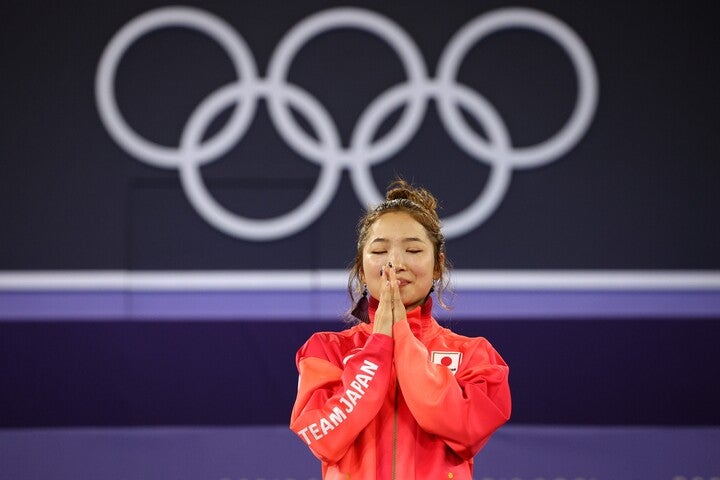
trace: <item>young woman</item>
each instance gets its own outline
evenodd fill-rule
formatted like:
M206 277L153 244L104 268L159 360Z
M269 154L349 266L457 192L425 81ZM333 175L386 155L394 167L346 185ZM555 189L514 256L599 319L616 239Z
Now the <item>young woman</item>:
M472 478L473 459L495 430L509 419L511 407L507 365L486 339L464 337L440 326L432 316L432 291L441 305L448 268L435 198L425 189L413 187L400 179L389 186L385 201L360 219L357 253L350 275L349 288L353 300L362 292L353 314L359 322L345 331L316 333L298 351L296 361L300 376L297 397L292 413L290 427L322 462L323 480L376 479L418 480L439 479L468 480Z

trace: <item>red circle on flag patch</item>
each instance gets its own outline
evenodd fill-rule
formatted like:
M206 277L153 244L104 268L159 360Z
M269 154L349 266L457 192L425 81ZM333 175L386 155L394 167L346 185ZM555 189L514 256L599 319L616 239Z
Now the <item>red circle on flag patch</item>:
M447 356L446 356L441 359L441 364L445 366L449 366L452 364L452 360L451 357Z

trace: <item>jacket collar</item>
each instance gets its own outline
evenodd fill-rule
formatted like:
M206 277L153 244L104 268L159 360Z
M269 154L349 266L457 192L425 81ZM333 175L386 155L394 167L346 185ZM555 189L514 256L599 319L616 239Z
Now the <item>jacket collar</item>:
M432 298L429 294L426 301L421 305L407 312L407 319L411 329L415 337L421 339L427 338L436 334L440 327L432 316L432 309L433 303ZM368 307L371 324L373 324L376 311L379 305L379 301L373 297L370 297Z

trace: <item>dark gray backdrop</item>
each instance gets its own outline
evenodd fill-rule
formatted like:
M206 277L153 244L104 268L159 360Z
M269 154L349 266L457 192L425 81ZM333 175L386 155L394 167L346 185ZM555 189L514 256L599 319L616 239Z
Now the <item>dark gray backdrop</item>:
M566 155L544 167L515 171L504 201L488 221L469 234L450 243L449 252L458 268L713 269L720 267L720 225L715 221L719 204L716 120L719 68L713 57L717 42L706 3L525 2L564 21L584 40L596 61L601 95L594 121L577 146ZM3 227L0 267L5 270L60 269L171 269L343 268L352 256L355 220L362 210L346 175L330 207L310 228L290 238L260 244L231 238L210 227L189 206L174 170L160 170L137 161L115 145L98 118L93 89L97 63L110 38L132 18L164 3L144 1L111 5L91 1L51 6L29 3L5 5L1 53L3 66L0 199L0 223ZM214 89L234 79L231 63L219 45L197 32L178 28L158 30L132 45L120 64L116 85L118 103L129 124L148 139L174 147L191 112ZM576 98L576 84L570 60L552 40L530 30L504 30L487 38L471 50L460 71L460 79L491 101L508 127L514 146L528 146L550 138L565 122ZM320 169L292 151L273 128L263 104L246 138L222 159L201 169L211 191L223 205L244 216L269 217L295 208L315 184ZM315 95L331 113L346 142L359 113L381 92L404 79L398 56L378 38L361 31L329 31L306 45L292 64L290 79ZM398 173L432 189L441 198L445 215L462 210L483 191L489 169L466 155L449 139L432 104L417 135L394 158L371 169L380 189ZM431 75L449 38L471 18L501 6L518 5L506 2L367 2L358 4L388 16L405 29L422 50ZM308 14L346 2L268 2L198 2L200 7L223 18L248 41L262 77L273 50L284 33Z

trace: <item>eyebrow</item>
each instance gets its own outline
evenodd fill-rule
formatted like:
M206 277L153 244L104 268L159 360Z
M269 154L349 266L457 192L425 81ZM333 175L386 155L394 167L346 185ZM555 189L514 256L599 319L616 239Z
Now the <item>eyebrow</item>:
M400 240L405 243L414 242L424 242L424 240L418 237L407 237ZM385 243L389 242L389 240L385 238L381 237L379 237L374 239L369 243Z

